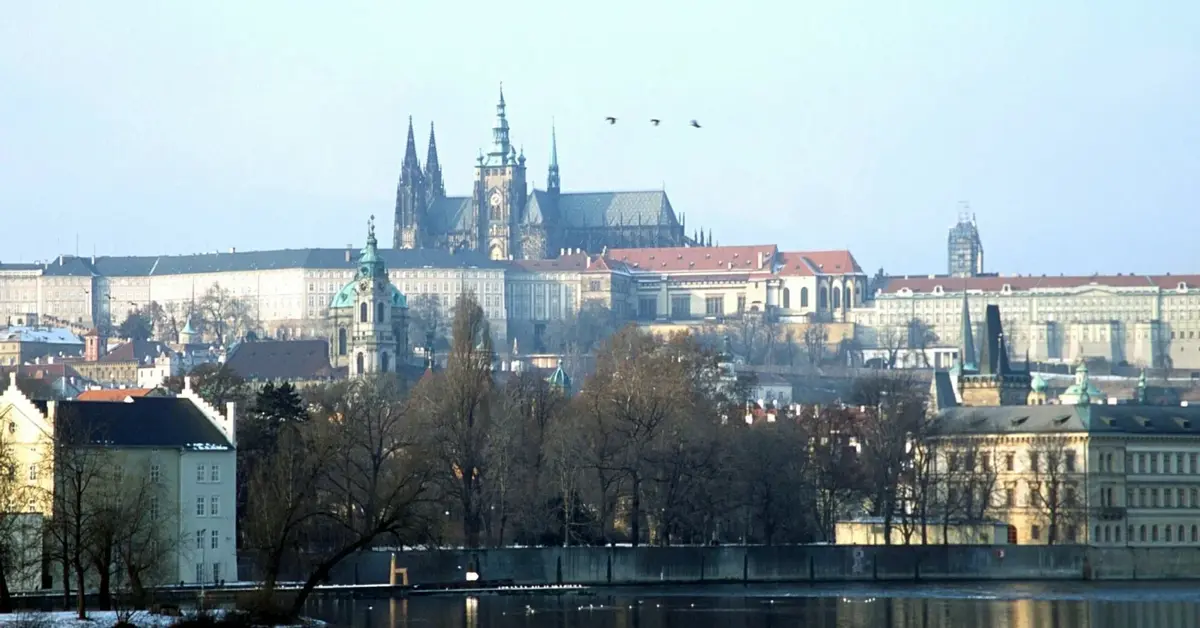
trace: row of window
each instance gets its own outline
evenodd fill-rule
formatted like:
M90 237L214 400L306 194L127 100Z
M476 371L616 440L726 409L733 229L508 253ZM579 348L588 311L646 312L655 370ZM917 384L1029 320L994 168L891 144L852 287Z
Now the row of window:
M1189 489L1181 488L1143 488L1136 489L1131 488L1127 489L1127 506L1132 507L1200 508L1200 489L1193 487Z
M197 530L195 534L195 543L196 549L205 550L206 530ZM214 528L209 536L211 540L210 545L210 549L219 549L219 531Z
M1135 542L1136 531L1136 542L1191 543L1200 543L1200 526L1192 523L1189 528L1182 524L1174 525L1167 524L1162 526L1156 525L1148 526L1144 524L1137 526L1131 525L1127 527L1127 542ZM1113 543L1122 543L1122 525L1096 525L1094 531L1094 542Z
M1133 473L1159 473L1174 474L1200 474L1200 461L1196 452L1187 454L1181 453L1161 452L1159 453L1140 453L1134 454L1130 453L1126 455L1126 463Z
M200 584L204 584L207 569L205 563L199 561L196 565L196 582ZM211 568L212 578L211 582L214 584L220 584L222 575L221 564L219 563L212 563Z
M1067 473L1075 473L1077 469L1077 453L1073 450L1065 450L1060 458L1057 452L1044 452L1036 450L1032 450L1027 453L1029 470L1035 472L1044 471L1059 471ZM958 452L950 452L947 456L948 469L952 472L980 469L984 472L991 472L993 468L993 461L991 452L984 452L977 454L962 454ZM1005 452L1000 455L1004 471L1011 472L1016 471L1016 452Z
M196 497L195 512L197 517L203 517L207 516L212 517L220 516L220 500L219 496L213 495L207 500L202 496Z

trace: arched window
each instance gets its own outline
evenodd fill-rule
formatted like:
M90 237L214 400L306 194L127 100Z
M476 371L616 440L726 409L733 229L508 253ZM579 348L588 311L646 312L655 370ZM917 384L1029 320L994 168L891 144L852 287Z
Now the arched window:
M1157 525L1153 525L1151 529L1151 542L1159 542L1159 529Z
M1139 527L1139 541L1144 542L1147 540L1146 535L1146 527L1144 524Z
M854 295L853 284L847 284L845 290L845 303L846 309L852 309L854 305Z
M357 371L356 369L357 374L361 375L365 373L364 362L364 354L360 352L357 354L356 363Z
M1121 542L1122 530L1119 525L1114 527L1114 536L1116 544Z
M360 304L360 322L364 323L368 322L368 306L365 302Z
M1184 527L1181 523L1177 528L1177 542L1182 543L1185 541L1185 531Z
M818 310L821 311L828 309L828 289L824 286L820 286L818 294Z
M1166 543L1172 542L1172 528L1169 524L1164 527L1164 539Z
M338 329L337 348L338 355L343 356L347 354L347 333L346 328L342 327Z
M832 306L834 310L841 309L841 289L835 285L831 290L832 294Z
M1191 542L1195 543L1196 542L1200 541L1200 529L1197 525L1193 524L1191 527Z
M1101 539L1101 526L1096 525L1094 529L1094 533L1093 537L1095 542L1099 542Z
M385 351L381 355L381 365L380 372L388 372L389 368L389 356Z
M376 303L376 322L380 323L385 322L385 306L383 302Z
M809 295L807 287L802 287L800 293L800 308L807 308L809 305Z
M783 309L790 309L790 289L785 287L782 292L782 305Z

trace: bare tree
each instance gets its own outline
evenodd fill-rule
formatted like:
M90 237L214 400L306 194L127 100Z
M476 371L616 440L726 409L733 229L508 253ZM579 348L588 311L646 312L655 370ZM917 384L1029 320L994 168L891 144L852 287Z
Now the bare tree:
M848 513L850 506L861 502L867 488L867 478L864 472L859 448L863 419L854 409L837 406L816 406L803 409L798 419L805 434L809 436L810 463L807 484L812 492L815 503L812 519L819 539L828 542L834 541L835 525L838 519Z
M492 433L493 380L491 371L493 355L490 327L482 309L472 295L463 295L455 308L452 340L445 371L437 374L423 386L424 398L432 424L430 428L442 466L441 481L445 493L453 499L460 511L465 540L468 547L479 547L483 523L484 491Z
M886 356L885 361L888 369L895 369L900 354L907 346L905 334L898 328L893 326L878 327L877 336L877 343L880 348L884 350Z
M1064 436L1046 436L1034 441L1026 453L1028 465L1031 475L1027 481L1029 486L1028 507L1034 511L1034 516L1047 527L1046 544L1078 541L1077 533L1086 513L1079 491L1081 480L1076 458L1077 452L1069 446Z
M217 346L227 346L228 341L237 339L255 327L254 313L249 303L234 294L231 290L221 287L219 283L214 283L205 293L198 303L197 314L205 332L211 334Z
M246 490L248 496L243 535L248 549L253 551L264 580L263 589L269 595L273 593L287 560L299 556L294 552L301 547L326 511L326 505L312 487L318 486L331 470L338 442L334 440L315 438L322 430L311 429L300 423L289 423L282 425L269 451L263 451L248 480Z
M918 318L913 318L907 324L907 345L915 355L919 365L925 368L930 368L928 349L937 343L939 339L931 326L923 320Z
M417 294L410 296L408 306L409 338L416 339L422 341L432 335L435 350L448 346L450 320L438 296L433 294Z
M313 524L306 527L310 559L308 576L293 602L292 612L297 615L316 586L328 578L333 568L349 556L384 538L401 541L411 538L430 514L426 507L431 497L432 472L429 448L422 428L412 417L413 410L394 376L384 374L378 377L354 380L332 415L316 417L296 427L304 433L307 447L324 441L330 449L317 448L318 452L332 451L329 462L305 463L301 468L314 464L320 467L317 481L304 490L315 492L320 505L316 513L308 512L305 505L292 514L281 529L294 529L290 522L301 516Z
M813 321L807 324L803 336L803 340L805 348L810 364L814 366L820 365L825 356L827 343L829 338L828 328L824 323Z
M851 399L866 410L862 433L863 463L871 490L870 499L873 514L882 518L885 543L891 544L893 523L902 503L903 491L902 484L911 465L914 439L919 434L925 414L925 394L919 382L913 377L906 374L880 374L855 380Z

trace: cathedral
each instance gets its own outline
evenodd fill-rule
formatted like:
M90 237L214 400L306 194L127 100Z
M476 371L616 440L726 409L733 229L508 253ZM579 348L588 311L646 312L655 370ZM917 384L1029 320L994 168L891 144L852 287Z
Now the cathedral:
M406 149L398 184L395 212L394 248L468 249L485 253L492 259L542 259L556 256L561 249L579 249L596 254L607 248L676 247L694 243L695 239L685 237L684 225L677 218L664 191L604 192L576 193L562 192L555 134L551 128L551 149L545 189L531 188L527 178L525 155L512 144L501 88L490 150L476 159L473 192L468 196L446 196L431 122L428 151L424 166L418 160L411 117L409 123Z

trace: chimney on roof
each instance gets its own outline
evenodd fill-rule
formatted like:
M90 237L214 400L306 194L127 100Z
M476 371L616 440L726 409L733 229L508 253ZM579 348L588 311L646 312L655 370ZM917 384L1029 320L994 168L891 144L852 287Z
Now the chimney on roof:
M237 252L236 249L236 247L230 247L229 252L232 254Z
M348 248L345 252L345 260L348 264L351 260L351 252Z
M764 266L764 253L760 250L757 255L757 267L760 271Z

